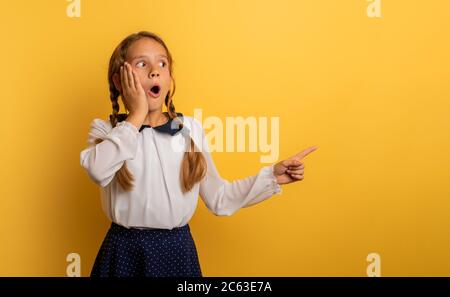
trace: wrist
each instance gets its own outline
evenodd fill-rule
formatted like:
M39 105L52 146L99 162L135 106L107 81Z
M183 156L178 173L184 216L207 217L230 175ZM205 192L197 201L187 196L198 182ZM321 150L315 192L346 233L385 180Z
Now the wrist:
M146 115L141 114L137 113L131 113L127 116L126 121L132 124L139 130L145 120Z

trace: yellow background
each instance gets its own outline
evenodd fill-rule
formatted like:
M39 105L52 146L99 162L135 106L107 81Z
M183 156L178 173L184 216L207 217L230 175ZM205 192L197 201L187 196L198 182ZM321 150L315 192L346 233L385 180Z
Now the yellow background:
M81 255L82 276L87 276L109 224L101 209L99 190L79 164L80 151L85 148L90 121L96 117L107 118L111 111L106 75L109 58L115 46L128 34L142 30L152 31L162 36L174 55L177 90L174 100L177 111L192 116L194 108L203 108L203 116L280 117L280 160L313 144L320 148L305 159L305 180L283 187L283 194L227 217L215 217L201 202L190 224L205 276L323 276L366 276L367 254L375 252L381 255L382 276L450 275L450 140L450 42L450 2L446 0L382 1L382 18L370 18L366 15L367 1L312 0L308 1L216 0L129 1L81 0L81 18L69 18L66 14L67 1L31 1L1 1L2 70L0 76L2 91L0 191L0 276L62 276L66 275L66 255L75 251ZM255 174L263 164L259 163L260 153L212 153L222 176L230 180Z

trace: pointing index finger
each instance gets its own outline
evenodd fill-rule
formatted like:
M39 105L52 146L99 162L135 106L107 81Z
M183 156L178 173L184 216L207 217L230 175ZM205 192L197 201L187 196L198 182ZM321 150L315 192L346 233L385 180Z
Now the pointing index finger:
M318 149L318 147L316 146L312 146L302 151L296 155L300 160L307 156L309 154Z

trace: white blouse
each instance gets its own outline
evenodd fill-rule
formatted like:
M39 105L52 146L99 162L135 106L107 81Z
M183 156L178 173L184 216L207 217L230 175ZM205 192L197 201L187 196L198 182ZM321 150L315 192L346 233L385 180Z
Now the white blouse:
M138 130L134 125L124 120L120 122L113 129L109 121L98 119L92 121L88 139L88 147L80 153L80 163L94 182L100 186L102 207L109 220L125 227L170 229L187 224L193 215L196 208L199 194L209 210L217 216L230 216L241 208L261 202L276 194L281 194L282 190L274 175L273 165L262 167L256 175L230 182L219 175L211 156L203 128L198 120L178 113L184 125L182 129L172 120L163 125L155 127L144 125ZM194 142L204 155L207 165L207 175L187 193L182 194L180 175L181 165L188 140L187 135L191 136ZM123 191L115 178L115 174L122 166L125 161L134 178L133 189L129 192ZM104 139L101 143L95 144L95 138Z

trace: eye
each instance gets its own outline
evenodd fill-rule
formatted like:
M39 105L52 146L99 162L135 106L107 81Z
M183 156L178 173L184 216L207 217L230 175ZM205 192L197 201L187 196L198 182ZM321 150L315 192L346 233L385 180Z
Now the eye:
M160 66L163 67L164 67L168 64L164 61L162 59L160 62Z
M138 65L144 64L145 66L145 62L143 61L141 61L137 63L136 66L140 66ZM144 66L143 66L141 67L146 67Z

